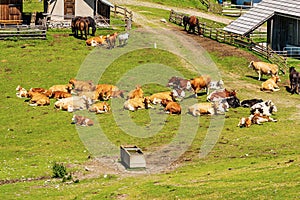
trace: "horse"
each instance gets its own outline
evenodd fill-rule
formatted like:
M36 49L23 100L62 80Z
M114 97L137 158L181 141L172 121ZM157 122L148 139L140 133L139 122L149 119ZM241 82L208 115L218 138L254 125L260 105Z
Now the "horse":
M87 39L88 25L88 23L86 19L85 18L81 18L77 20L75 24L75 36L78 37L79 35L78 36L78 31L80 31L81 37L82 39L83 37L83 33L84 31L85 39Z
M189 23L189 28L188 32L189 32L193 31L191 32L195 33L195 27L199 28L198 29L198 32L200 28L199 27L199 21L197 17L196 16L192 16L189 18L188 25Z
M75 30L76 32L76 27L75 26L76 22L82 18L82 16L77 16L73 18L72 17L71 23L71 27L73 35L74 34L76 34L76 33Z
M290 67L289 70L290 87L290 91L292 94L297 93L299 94L300 88L299 89L300 85L300 73L296 71L295 67Z
M186 30L188 23L189 25L189 21L190 17L185 15L183 18L184 31L185 30L186 32L187 28Z
M92 34L90 35L95 36L96 28L96 23L94 19L92 17L88 16L89 17L83 17L87 20L88 24L88 33L86 34L89 34L89 28L92 28Z

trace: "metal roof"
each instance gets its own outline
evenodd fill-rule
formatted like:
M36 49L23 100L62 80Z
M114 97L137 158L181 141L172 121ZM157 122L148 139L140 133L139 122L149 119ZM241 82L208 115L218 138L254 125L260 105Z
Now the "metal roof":
M260 26L277 13L280 14L298 17L300 18L300 1L290 0L262 0L261 2L257 4L247 12L227 26L222 30L242 35L246 35L250 33Z
M114 8L114 5L108 1L106 0L100 0L102 3L107 5L113 8Z

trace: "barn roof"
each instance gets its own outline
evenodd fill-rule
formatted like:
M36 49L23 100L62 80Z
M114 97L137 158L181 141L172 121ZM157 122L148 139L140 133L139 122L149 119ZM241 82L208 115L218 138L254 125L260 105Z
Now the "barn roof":
M281 14L290 16L299 17L300 19L300 1L290 0L262 0L262 1L252 8L247 12L227 26L223 29L226 31L242 35L246 35L250 33L260 26L276 14Z
M115 6L113 4L106 0L100 0L103 4L107 5L113 8Z

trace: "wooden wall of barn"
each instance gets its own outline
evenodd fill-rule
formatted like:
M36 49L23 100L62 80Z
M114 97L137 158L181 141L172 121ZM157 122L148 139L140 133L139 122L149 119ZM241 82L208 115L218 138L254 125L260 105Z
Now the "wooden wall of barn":
M102 16L107 19L107 23L111 24L110 23L110 6L109 6L105 4L100 1L97 1L97 14Z
M274 50L278 51L282 51L284 47L288 47L292 46L299 47L300 45L300 23L299 19L293 17L276 14L268 23L268 31L269 35L268 36L269 40L268 43L271 44L271 48Z
M0 20L21 20L22 18L22 10L23 0L0 0Z

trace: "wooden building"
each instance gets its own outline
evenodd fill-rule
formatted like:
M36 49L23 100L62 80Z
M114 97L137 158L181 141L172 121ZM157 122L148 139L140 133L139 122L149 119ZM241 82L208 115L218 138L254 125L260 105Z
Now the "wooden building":
M300 45L300 1L290 0L263 0L255 6L246 13L233 22L229 25L224 28L225 31L245 36L247 36L259 27L266 23L267 23L267 45L276 51L281 51L285 50L289 48L299 49Z
M23 0L0 0L0 23L3 24L17 24L22 23L22 14Z
M45 13L47 13L51 20L57 21L61 21L70 19L75 16L89 16L94 17L99 15L106 19L109 23L110 15L110 9L114 7L115 6L108 1L106 0L49 0L44 0L45 4Z

